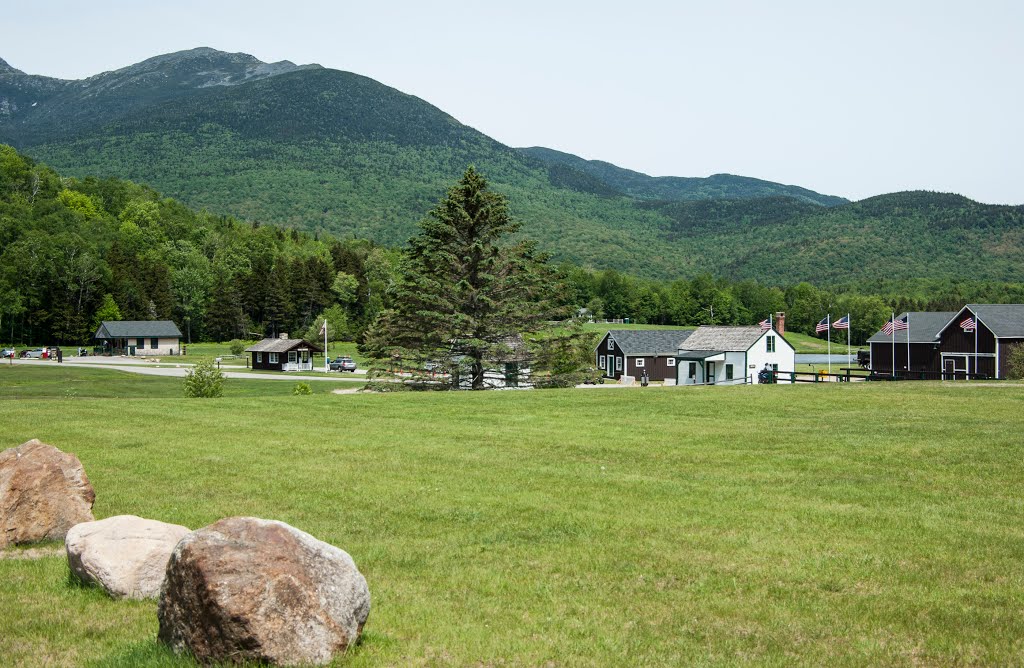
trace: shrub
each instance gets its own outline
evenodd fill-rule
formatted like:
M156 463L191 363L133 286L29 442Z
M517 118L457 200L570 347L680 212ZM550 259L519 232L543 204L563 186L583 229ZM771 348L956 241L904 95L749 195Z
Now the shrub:
M244 352L246 346L244 342L238 339L235 339L229 342L229 347L231 354L238 356Z
M1018 380L1024 379L1024 344L1016 344L1009 347L1007 359L1007 377L1011 379Z
M198 363L187 373L184 382L184 389L186 397L213 398L221 397L223 393L224 376L212 361L206 360Z
M308 383L304 382L299 382L294 386L293 391L293 395L311 395L312 391L311 387Z

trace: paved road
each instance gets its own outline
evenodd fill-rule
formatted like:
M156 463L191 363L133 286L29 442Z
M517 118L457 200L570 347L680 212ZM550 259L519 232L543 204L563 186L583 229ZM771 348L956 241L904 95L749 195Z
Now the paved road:
M77 357L65 357L64 366L99 368L118 370L145 375L172 377L184 377L193 364L183 364L179 366L157 366L153 363L131 358ZM346 381L365 381L365 370L359 370L354 374L330 374L326 371L313 374L298 374L291 372L278 374L245 372L229 370L231 367L223 367L222 371L225 377L231 379L278 380ZM13 365L42 366L58 366L56 362L48 360L25 360L19 359L13 361ZM10 359L2 363L11 364Z

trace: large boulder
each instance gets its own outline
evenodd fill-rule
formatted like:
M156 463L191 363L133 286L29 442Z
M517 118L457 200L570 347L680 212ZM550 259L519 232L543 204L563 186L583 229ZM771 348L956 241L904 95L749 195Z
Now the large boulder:
M371 610L368 585L349 554L282 522L243 517L226 518L183 537L172 553L158 607L159 638L177 652L188 651L201 662L264 662L277 665L325 664L356 641Z
M68 531L65 541L69 568L83 581L98 584L115 598L155 598L159 595L170 556L176 545L190 530L183 526L125 515L76 525Z
M0 547L46 540L62 540L70 528L77 524L94 520L92 510L95 494L80 461L75 455L63 452L54 447L33 439L16 447L0 452Z

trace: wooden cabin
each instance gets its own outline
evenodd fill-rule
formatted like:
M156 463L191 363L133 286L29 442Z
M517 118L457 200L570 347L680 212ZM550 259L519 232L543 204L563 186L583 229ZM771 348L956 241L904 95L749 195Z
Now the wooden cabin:
M604 377L618 379L624 376L641 377L645 370L649 379L653 381L661 381L675 378L676 353L686 339L694 330L610 330L603 336L595 350L595 364Z
M179 329L172 321L166 320L156 321L102 321L94 336L99 343L97 350L98 354L140 356L173 355L181 354L181 347L180 343L182 335Z
M244 350L251 355L251 368L286 372L293 371L313 371L313 357L322 353L323 349L318 346L303 339L290 339L287 334L282 334L277 338L266 338Z

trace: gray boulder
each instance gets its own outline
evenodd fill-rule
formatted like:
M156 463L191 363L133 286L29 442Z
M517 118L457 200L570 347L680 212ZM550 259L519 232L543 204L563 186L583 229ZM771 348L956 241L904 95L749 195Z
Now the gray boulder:
M97 584L115 598L157 598L165 576L167 563L175 546L190 531L187 527L125 515L76 525L68 531L65 541L69 568L83 581Z
M370 593L365 579L347 553L282 522L254 518L237 517L223 519L184 537L172 552L158 606L159 639L177 652L188 651L201 662L263 662L277 665L326 664L357 640L370 612Z
M62 540L70 528L79 523L93 520L92 510L95 494L81 463L75 455L63 452L54 447L33 439L16 447L0 452L0 547L46 540Z

